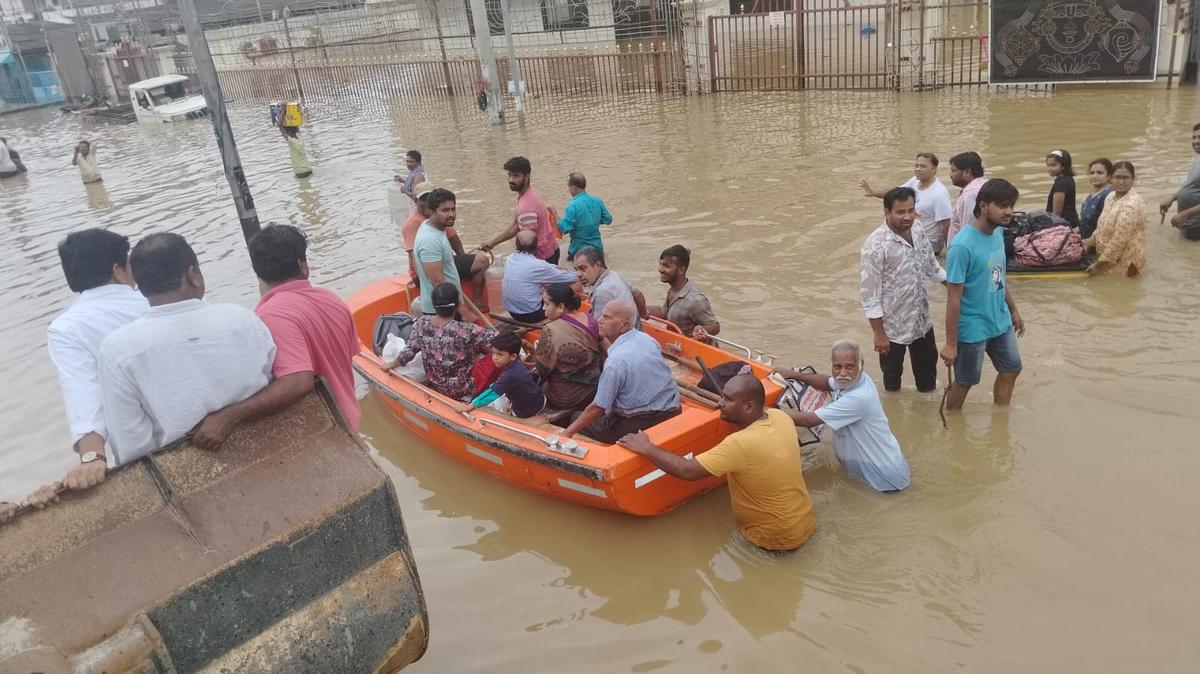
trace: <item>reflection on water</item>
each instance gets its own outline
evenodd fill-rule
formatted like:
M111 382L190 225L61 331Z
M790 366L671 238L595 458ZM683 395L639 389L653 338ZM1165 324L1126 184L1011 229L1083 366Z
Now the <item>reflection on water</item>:
M846 480L825 445L807 448L806 473L818 518L818 532L800 552L776 557L750 547L736 535L726 489L710 493L661 518L638 519L569 506L531 495L464 468L394 426L378 400L366 398L363 428L397 485L430 604L433 642L416 672L469 671L1007 671L1184 670L1194 665L1197 538L1191 521L1200 466L1189 441L1198 431L1200 247L1183 242L1152 216L1146 275L1140 280L1012 281L1029 330L1021 345L1025 366L1011 410L992 408L987 378L945 430L938 417L939 393L886 395L885 405L913 469L912 489L886 497ZM470 247L509 223L512 199L500 164L516 153L532 158L535 183L552 204L566 205L566 173L581 169L617 218L605 237L612 265L656 299L664 292L655 272L658 251L678 241L694 248L691 275L712 300L729 336L779 354L785 363L826 365L828 345L841 336L870 341L856 298L859 245L880 220L879 202L864 198L856 183L906 179L915 152L979 150L990 172L1014 180L1028 209L1040 207L1050 184L1041 160L1051 148L1068 148L1081 166L1095 156L1133 160L1148 204L1174 189L1191 160L1188 132L1199 115L1194 90L1086 88L1028 95L967 91L913 95L892 93L748 94L686 99L532 99L525 128L490 129L466 101L424 100L390 107L357 103L309 110L305 141L317 172L307 181L292 177L286 147L255 106L232 110L234 127L261 218L300 225L309 233L314 280L346 295L370 279L404 268L402 252L386 207L387 184L407 148L420 148L434 181L459 193L459 230ZM84 187L68 156L82 132L71 118L43 110L3 118L32 173L0 184L5 327L0 358L10 394L0 399L5 467L0 473L0 497L17 498L71 463L54 374L43 347L46 325L71 299L57 266L55 242L69 229L104 225L135 237L164 228L182 233L197 247L213 300L252 304L258 294L208 126L101 127L85 133L99 147L105 183ZM939 334L943 299L933 293Z

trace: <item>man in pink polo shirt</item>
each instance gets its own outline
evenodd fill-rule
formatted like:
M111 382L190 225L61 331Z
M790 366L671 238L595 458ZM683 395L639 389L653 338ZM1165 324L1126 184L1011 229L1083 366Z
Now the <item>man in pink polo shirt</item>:
M482 251L488 252L498 245L515 237L519 230L532 230L537 233L538 241L535 257L555 265L559 262L560 253L559 244L551 225L547 208L541 196L531 184L531 163L524 157L513 157L502 166L507 173L510 189L518 194L513 222L496 238L480 247Z
M355 392L351 359L360 349L349 308L334 292L313 286L308 280L309 268L306 257L307 239L302 231L291 225L270 224L254 237L248 245L255 274L270 288L257 305L256 313L266 325L276 345L271 384L255 395L211 414L202 421L192 433L193 444L204 449L216 449L238 423L274 413L300 400L312 390L316 376L324 380L348 424L357 431L361 414Z

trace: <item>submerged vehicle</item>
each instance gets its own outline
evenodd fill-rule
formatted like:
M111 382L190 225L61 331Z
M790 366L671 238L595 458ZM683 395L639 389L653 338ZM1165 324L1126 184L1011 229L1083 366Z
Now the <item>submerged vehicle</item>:
M218 452L206 452L181 443L111 471L104 482L88 491L63 494L61 501L41 511L22 512L0 528L0 672L82 673L267 672L395 672L422 657L428 642L428 612L393 485L369 455L357 434L348 428L326 390L322 387L286 411L237 428Z
M188 78L183 75L171 74L140 81L130 85L129 90L134 113L139 121L168 123L207 118L210 112L203 96L195 92Z
M388 370L374 350L374 327L379 316L408 311L417 292L406 274L373 282L347 299L363 349L354 360L355 369L378 391L399 423L452 458L516 486L563 501L644 516L661 515L725 482L723 476L694 481L670 479L647 459L620 446L596 442L581 435L565 441L558 437L567 423L564 411L549 410L530 418L519 418L481 407L470 420L455 410L456 402L424 384ZM702 376L696 357L713 366L733 360L744 361L764 384L768 403L774 404L784 388L769 378L771 356L721 340L726 344L743 351L744 357L686 337L666 321L654 319L643 321L643 331L657 340L680 388L682 413L647 430L653 442L664 449L689 457L712 448L737 428L720 419L715 396L698 385ZM540 333L535 327L522 327L522 338L529 347Z

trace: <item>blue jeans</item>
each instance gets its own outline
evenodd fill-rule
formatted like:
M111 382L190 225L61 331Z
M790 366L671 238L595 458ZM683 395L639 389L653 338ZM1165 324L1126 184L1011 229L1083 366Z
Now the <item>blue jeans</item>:
M979 383L981 377L984 354L987 354L996 370L1001 373L1020 373L1022 366L1015 331L1011 326L1006 332L984 341L970 343L958 342L958 356L954 366L954 374L956 382L964 386L973 386Z

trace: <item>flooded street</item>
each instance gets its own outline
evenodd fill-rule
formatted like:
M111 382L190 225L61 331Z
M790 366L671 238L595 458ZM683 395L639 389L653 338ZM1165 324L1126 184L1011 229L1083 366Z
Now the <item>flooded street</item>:
M1008 411L990 405L991 368L946 431L937 416L940 394L890 393L883 402L912 469L913 487L899 495L878 495L833 467L828 444L817 446L807 477L818 530L797 554L768 556L739 539L723 487L661 518L641 519L562 504L518 490L457 463L398 428L380 400L366 396L362 429L397 488L428 600L432 639L413 672L663 672L1194 671L1200 659L1200 576L1199 496L1200 374L1200 244L1185 242L1153 212L1143 279L1010 280L1028 331L1020 343L1025 367ZM1177 188L1191 161L1190 128L1200 117L1197 89L1091 88L1049 94L838 92L814 94L728 94L709 98L533 99L525 128L490 129L466 101L311 108L303 134L317 173L307 182L292 178L285 144L270 126L265 104L235 103L230 115L261 219L294 223L308 231L313 279L345 296L371 279L405 269L404 254L387 210L386 189L405 149L421 149L432 180L459 193L459 232L470 248L509 223L513 200L500 164L517 153L532 159L534 185L560 210L566 203L565 175L580 169L617 220L604 235L611 265L657 303L666 292L655 271L659 250L678 242L692 248L691 277L711 299L727 337L775 352L783 363L828 368L828 346L842 336L870 345L870 331L857 300L860 243L883 220L879 201L864 197L857 183L898 184L908 177L917 151L935 151L947 186L950 155L970 149L982 154L988 173L1016 183L1024 210L1042 209L1051 182L1042 162L1049 149L1066 148L1075 158L1080 198L1087 193L1086 163L1099 156L1134 162L1138 190L1152 207ZM0 499L18 500L39 483L57 478L74 462L55 376L45 348L46 326L71 300L54 245L69 230L104 225L132 237L167 229L187 236L200 257L211 300L253 305L259 293L207 122L166 128L102 127L84 132L96 147L105 183L84 188L69 158L81 131L75 119L45 110L0 117L0 135L11 138L31 171L26 178L0 181L2 350L6 392L0 399ZM932 291L937 337L943 336L944 292ZM879 382L878 361L871 355L866 370Z

